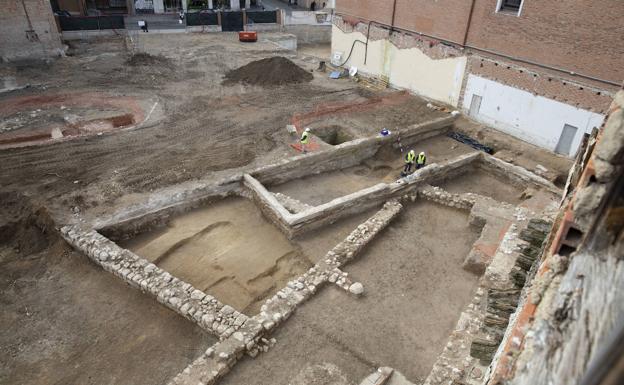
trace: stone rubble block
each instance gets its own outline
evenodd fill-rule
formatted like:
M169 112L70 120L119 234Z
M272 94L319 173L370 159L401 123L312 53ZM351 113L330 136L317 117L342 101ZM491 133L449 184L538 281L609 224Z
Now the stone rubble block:
M61 234L68 243L106 270L122 279L129 285L155 297L157 301L197 324L205 330L216 335L221 339L225 339L244 325L249 318L228 305L224 305L214 298L196 289L190 284L180 280L153 264L122 248L95 231L76 226L61 227Z

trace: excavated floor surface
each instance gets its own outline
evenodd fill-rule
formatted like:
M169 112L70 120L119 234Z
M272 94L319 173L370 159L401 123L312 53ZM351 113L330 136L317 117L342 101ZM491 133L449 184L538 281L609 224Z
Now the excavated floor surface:
M307 302L274 335L278 341L276 347L254 359L245 358L220 384L225 385L282 385L325 384L339 385L356 384L379 366L391 366L401 371L411 382L418 383L427 375L455 326L461 312L469 302L477 285L478 277L463 270L460 265L479 233L469 225L467 213L426 202L411 205L350 264L344 268L354 280L361 281L365 288L365 296L357 298L336 287L328 286Z
M426 152L428 163L442 163L461 155L476 151L471 148L444 135L440 135L423 141L414 146L404 147L403 152L390 146L383 146L374 157L364 161L360 165L340 170L308 176L270 187L271 192L278 192L292 197L310 205L319 205L335 199L381 183L390 183L398 179L404 166L403 156L405 152L414 149L418 154L421 150Z
M261 303L281 288L291 279L305 272L312 264L297 245L290 242L275 226L268 222L252 202L243 198L229 198L208 206L177 217L170 221L166 227L142 234L129 241L122 242L121 246L131 250L181 279L192 284L197 288L213 295L221 301L247 313L257 312Z

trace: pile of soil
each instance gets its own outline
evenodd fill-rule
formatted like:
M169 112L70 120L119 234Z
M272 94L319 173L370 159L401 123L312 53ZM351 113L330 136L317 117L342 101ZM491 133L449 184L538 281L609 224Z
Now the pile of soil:
M237 69L230 71L226 74L224 84L241 83L252 85L267 86L275 86L287 84L310 82L314 77L311 73L298 66L290 60L284 57L272 57L254 61Z
M131 56L126 62L127 65L136 67L137 66L154 66L163 67L171 69L174 67L172 62L170 59L160 55L153 55L146 53L138 53Z
M34 207L27 198L18 193L10 192L6 192L0 193L0 218L0 265L17 257L33 254L45 249L55 239L54 228L54 223L46 209Z

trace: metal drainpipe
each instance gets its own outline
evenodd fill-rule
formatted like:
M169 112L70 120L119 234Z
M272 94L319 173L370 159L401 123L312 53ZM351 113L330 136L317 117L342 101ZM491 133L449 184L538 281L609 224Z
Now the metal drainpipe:
M28 24L29 28L29 31L33 31L33 26L27 10L25 5L24 0L21 0L21 3L23 7Z
M468 45L462 45L462 43L416 31L398 27L393 28L399 31L414 34L415 34L437 40L444 43L464 48L468 48L473 50L487 53L507 59L537 66L543 68L548 69L578 77L620 87L620 83L583 74L557 67L539 63L528 59L524 59L505 54L495 51ZM378 22L371 21L369 24L369 29L371 22L382 26L389 27L389 25ZM349 16L353 16L346 13L341 13L337 15L345 14Z
M365 54L364 63L366 66L367 60L367 54L369 41L370 31L371 24L376 23L382 25L384 25L382 23L378 23L372 20L368 22L367 35L365 46ZM393 5L393 10L390 28L390 34L391 34L394 28L395 17L396 11L396 6L397 0L394 0Z
M396 8L397 0L394 0L393 7L392 19L391 20L390 32L392 32L394 27L395 22Z
M475 4L475 0L472 0L470 10L467 21L464 37L462 42L462 46L465 47L467 40L474 10Z

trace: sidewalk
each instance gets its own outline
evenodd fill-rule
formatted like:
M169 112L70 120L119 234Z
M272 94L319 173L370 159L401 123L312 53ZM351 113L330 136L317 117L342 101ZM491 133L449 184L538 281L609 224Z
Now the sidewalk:
M290 14L293 11L309 11L309 9L298 5L289 5L287 0L286 1L274 0L262 0L262 4L267 10L284 9L286 13Z

